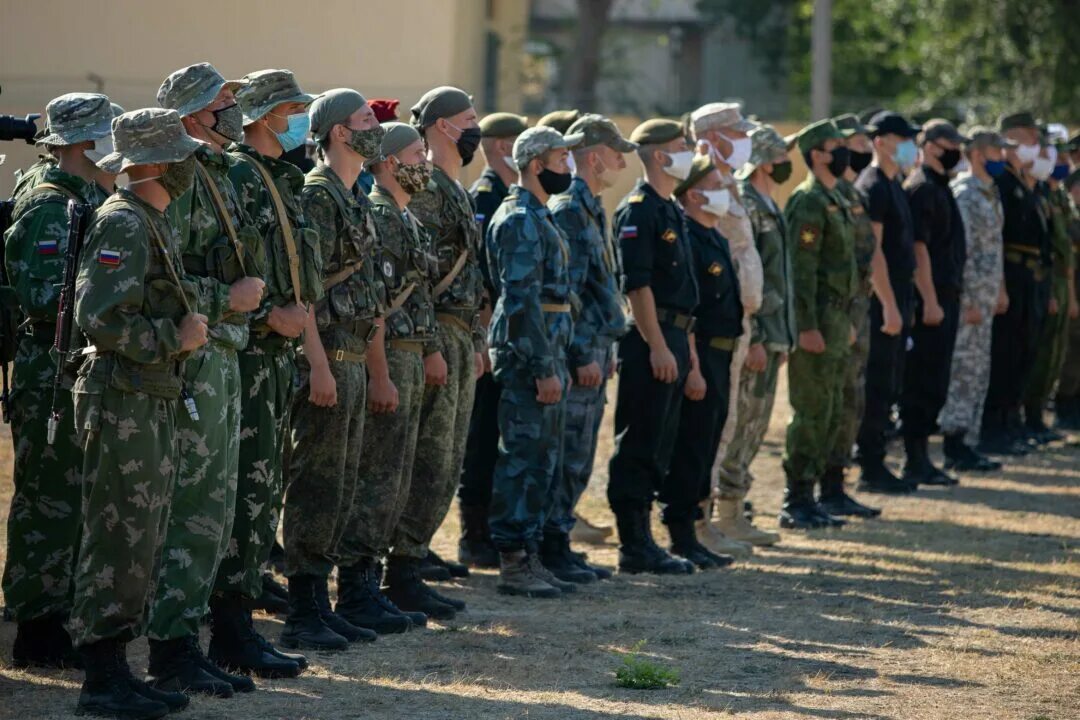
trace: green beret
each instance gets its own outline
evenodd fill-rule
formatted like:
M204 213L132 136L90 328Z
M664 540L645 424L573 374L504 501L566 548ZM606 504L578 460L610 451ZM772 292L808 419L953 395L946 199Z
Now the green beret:
M417 130L409 124L398 122L389 122L381 124L384 132L381 144L381 155L386 156L395 155L421 139Z
M692 162L690 172L686 179L679 182L675 188L674 192L675 196L680 197L688 191L701 180L717 168L708 155L696 154Z
M504 112L497 112L485 116L479 123L483 138L509 138L519 136L529 125L526 117Z
M366 103L366 99L357 91L346 88L337 88L326 92L317 97L309 107L308 112L310 119L310 131L313 137L318 140L324 140L331 129L336 125L346 123L351 115L362 108Z
M806 126L797 134L796 141L800 151L805 154L812 149L820 149L825 142L830 139L845 140L844 136L831 119L825 119Z
M581 117L581 111L574 109L552 111L544 116L536 123L539 126L551 127L564 134L567 133L571 125Z
M457 88L449 86L442 86L433 89L424 94L418 102L411 108L412 118L412 124L419 129L425 129L435 123L438 119L452 117L461 113L473 107L472 100L468 94Z
M661 118L654 118L646 121L637 126L631 134L630 141L641 145L657 145L666 143L685 136L684 128L680 122Z
M1040 126L1031 112L1024 111L1015 113L1002 115L998 121L998 131L1003 132L1017 128L1031 128L1036 129Z
M851 113L846 113L833 118L833 122L846 138L860 134L869 135L870 131L856 115Z

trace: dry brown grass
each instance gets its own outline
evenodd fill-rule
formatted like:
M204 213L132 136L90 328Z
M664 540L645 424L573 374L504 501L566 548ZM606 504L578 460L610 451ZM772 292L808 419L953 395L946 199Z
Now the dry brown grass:
M783 543L730 570L674 579L623 576L559 601L510 600L494 594L494 574L482 573L447 590L470 602L460 620L335 655L313 656L314 668L296 681L260 681L258 693L228 701L197 699L182 717L238 720L362 718L527 718L600 720L606 718L810 718L1071 720L1080 717L1080 577L1076 548L1080 532L1080 449L1052 449L994 476L967 478L959 489L925 491L912 498L882 500L887 520L854 524L838 532L785 533ZM0 628L0 718L66 718L74 705L79 675L17 672L5 665L14 629L9 623ZM681 671L681 685L660 691L623 690L613 685L620 654L644 638L644 654ZM758 480L752 495L763 526L773 526L782 486L779 457L787 408L779 407L768 443L755 467ZM609 517L602 498L607 469L601 461L582 512L599 521ZM452 515L438 536L437 549L452 556L458 523ZM10 493L10 455L4 455L0 497L5 507ZM616 551L612 545L592 553L602 564L614 564ZM278 620L263 617L261 627L270 637L278 634ZM135 667L144 662L145 644L134 645Z

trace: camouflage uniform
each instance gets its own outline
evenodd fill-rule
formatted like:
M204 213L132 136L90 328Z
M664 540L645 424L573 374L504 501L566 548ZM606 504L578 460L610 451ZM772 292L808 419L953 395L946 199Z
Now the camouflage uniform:
M545 517L551 508L551 484L559 475L564 434L565 392L559 403L542 405L537 399L536 380L554 376L567 385L566 346L571 336L569 254L566 240L547 207L526 189L514 184L492 220L487 239L492 275L499 292L489 334L493 372L502 389L499 411L500 447L494 475L490 522L493 543L502 552L515 551L542 540Z
M865 377L870 345L870 323L869 319L871 284L870 280L872 259L876 250L876 239L874 235L865 196L853 183L839 178L836 189L849 203L854 221L854 247L858 278L857 289L852 300L850 316L855 332L855 342L852 346L845 373L840 423L829 466L843 468L850 464L865 404Z
M951 365L950 383L946 403L939 416L938 423L944 434L966 433L966 444L977 444L982 422L982 412L990 377L990 353L994 315L1003 276L1002 228L1004 219L1001 199L993 182L985 183L973 175L968 174L955 179L951 185L965 228L967 255L963 269L962 307L975 307L982 313L982 322L977 324L960 323Z
M295 247L300 300L305 306L322 298L322 265L318 233L309 226L299 201L304 181L303 173L289 162L263 155L250 146L238 144L231 149L237 161L230 169L229 176L244 212L251 219L264 243L258 269L267 284L262 306L252 314L250 342L239 354L241 419L239 439L236 508L231 538L220 564L215 585L216 592L238 592L250 598L261 594L261 568L267 561L276 535L284 492L283 461L289 435L290 415L297 380L296 341L275 333L267 324L271 309L294 304L296 295L290 270L290 255L274 205L258 165L269 174L282 202Z
M28 169L15 172L16 182L12 192L11 200L17 203L23 195L34 187L44 179L44 175L50 170L56 168L58 163L54 156L46 154L39 154L38 158Z
M761 372L755 373L743 370L739 375L739 385L732 385L737 411L726 423L731 426L731 439L718 464L718 492L720 497L735 499L746 496L752 482L750 466L763 441L771 416L782 358L793 350L795 343L795 322L792 295L791 253L788 247L784 217L777 205L759 193L747 179L741 183L741 194L753 231L754 244L762 266L762 297L759 310L750 321L751 333L748 344L763 343L766 353L766 368ZM781 140L780 149L786 154Z
M187 279L198 288L199 306L208 318L210 340L184 363L184 382L198 409L199 419L193 419L187 411L177 414L178 474L172 501L156 599L151 610L148 636L158 641L197 635L199 620L206 614L220 560L228 547L235 512L240 422L240 375L237 353L247 345L249 334L246 315L233 312L229 306L230 285L247 274L256 274L259 241L227 175L237 159L201 147L195 155L225 202L229 221L238 234L244 258L240 261L203 176L196 171L194 188L171 205L167 213L172 225L181 231L181 253Z
M413 196L408 207L430 233L439 266L439 280L448 275L461 253L466 253L466 262L449 287L434 299L439 329L432 347L441 350L448 368L446 385L425 387L412 481L414 488L429 488L426 494L412 494L401 516L394 540L395 554L418 558L426 556L428 543L446 515L462 469L476 382L474 353L483 350L484 343L478 320L478 313L483 301L483 284L478 262L479 232L469 194L436 165L428 189Z
M318 232L324 275L331 276L349 266L361 265L341 282L327 289L324 297L315 304L316 321L337 389L337 404L326 409L310 403L310 365L302 354L298 359L301 380L292 411L292 446L288 461L284 524L287 575L328 576L334 564L351 565L357 558L339 556L338 547L352 513L360 471L360 458L366 411L367 374L365 364L366 348L375 331L374 320L382 311L386 291L381 272L373 262L376 238L369 200L354 195L328 165L319 165L307 175L301 194L303 211L310 225Z
M50 165L39 177L39 184L24 192L12 215L13 223L5 238L5 258L11 285L25 321L14 358L10 424L15 454L13 473L14 492L8 519L7 559L3 582L5 602L17 622L70 610L73 571L81 528L82 454L73 431L71 393L65 386L52 391L56 367L52 351L68 234L66 204L70 198L97 208L106 198L101 187ZM53 446L47 443L47 423L54 400L62 421Z
M178 288L166 263L180 274L178 238L163 214L126 190L121 190L97 210L80 259L75 312L78 325L97 350L86 358L73 389L75 423L84 451L83 533L75 577L75 600L68 629L76 647L107 639L129 640L143 633L146 609L154 594L177 467L176 403L181 388L179 323L185 314L183 292L195 310L195 287ZM146 110L128 114L138 116L155 111ZM177 118L175 131L182 134Z
M387 293L391 301L401 295L411 284L413 288L404 304L386 317L387 341L386 354L390 377L398 390L399 404L395 413L371 414L366 417L361 457L365 467L358 481L357 498L343 542L349 556L375 558L385 554L394 542L397 524L406 505L422 505L430 488L411 482L419 432L421 407L425 390L424 355L433 351L437 327L431 288L438 279L438 267L426 233L409 210L401 211L392 196L377 185L371 194L372 212L381 252L378 263L387 279Z
M569 371L597 362L604 379L598 387L572 386L567 394L562 472L554 484L551 513L547 519L548 528L569 534L575 523L574 508L585 490L592 472L599 431L606 403L607 372L614 355L614 344L626 331L626 320L618 278L620 273L616 253L600 197L593 194L583 179L575 177L568 192L552 197L548 203L555 222L567 239L570 253L569 273L572 292L578 297L581 306L567 352Z

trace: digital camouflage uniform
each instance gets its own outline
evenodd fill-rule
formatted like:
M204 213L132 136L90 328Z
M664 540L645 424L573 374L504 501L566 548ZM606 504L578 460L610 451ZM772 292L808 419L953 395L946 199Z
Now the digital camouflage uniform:
M180 274L179 239L163 214L126 190L120 190L96 211L80 260L75 311L77 324L97 351L87 356L73 390L76 427L84 452L83 532L75 578L75 601L68 627L75 645L81 646L112 638L127 641L143 633L148 605L154 595L177 468L177 401L181 387L179 323L186 313L181 292L187 294L192 310L198 311L194 286L179 289L166 263Z
M101 187L50 165L37 175L38 184L24 191L13 212L12 224L5 237L5 259L10 283L23 318L13 365L13 379L10 397L12 438L15 454L13 473L14 492L7 525L7 559L2 582L6 604L17 623L70 610L73 572L82 524L82 453L74 432L72 400L68 387L53 388L56 366L51 350L54 342L60 288L63 278L68 239L67 202L72 199L96 208L107 198ZM60 414L60 425L53 445L47 443L47 422L54 402Z
M384 307L385 287L381 268L375 268L376 236L369 200L354 195L328 165L319 165L307 175L301 194L303 213L318 234L324 275L328 279L350 265L357 268L342 281L328 288L315 306L317 324L337 390L337 404L331 407L318 407L310 402L310 366L303 354L299 357L300 385L295 396L292 419L292 448L289 456L284 521L286 576L307 575L328 576L334 564L351 565L357 558L340 556L338 550L356 499L367 402L366 350L375 330L374 321Z
M965 442L973 447L978 441L982 419L982 412L990 377L990 353L994 315L1003 275L1003 253L1002 236L1003 212L1000 197L993 182L984 182L969 173L956 179L951 185L964 224L967 254L963 270L961 306L977 308L983 319L979 324L960 323L952 360L947 400L937 422L945 434L966 433Z
M858 279L856 291L852 299L850 317L855 333L855 342L852 346L845 371L840 423L829 466L843 468L850 464L865 405L865 387L866 369L870 345L870 325L871 263L876 250L876 241L868 211L865 195L852 183L844 179L838 179L836 189L849 203L854 223L854 248Z
M45 154L39 154L37 160L25 170L15 171L16 183L12 193L11 200L17 203L25 193L42 181L46 172L57 167L57 159L51 155Z
M571 291L581 303L567 351L567 367L573 380L575 370L594 362L599 365L603 380L598 387L572 386L567 394L562 471L552 487L552 507L547 522L549 529L569 534L575 523L574 508L585 490L592 472L599 431L606 403L607 373L614 356L614 344L626 331L626 320L620 288L618 260L600 197L593 194L583 179L575 177L568 192L552 197L548 203L555 222L566 238L570 254L569 273Z
M422 403L425 391L424 355L435 350L436 321L431 289L437 279L438 267L426 232L408 209L402 211L388 192L376 185L371 194L371 211L380 245L378 264L386 278L388 300L392 302L412 287L402 307L387 315L386 354L390 378L398 390L399 404L395 413L370 414L366 417L361 457L364 467L358 483L357 494L361 501L355 503L343 543L349 548L348 555L375 558L385 555L390 548L400 516L408 504L421 505L431 488L412 483Z
M571 337L569 251L566 240L547 207L525 188L514 185L491 221L487 241L493 279L499 292L489 334L493 372L502 389L499 409L500 449L494 477L490 521L493 543L503 553L538 545L542 539L544 520L552 504L551 485L560 474L566 404L565 391L559 402L542 405L537 399L537 380L554 376L567 386L566 347Z
M462 469L475 389L475 353L483 350L484 342L477 317L483 300L483 285L478 258L480 246L479 229L469 195L461 185L436 165L427 189L413 196L408 207L429 232L439 267L436 284L449 274L461 253L467 254L465 264L447 289L434 298L438 329L432 348L440 349L447 365L447 384L425 387L412 481L413 487L430 489L424 496L412 492L399 521L393 541L395 555L424 558L430 540L446 515Z
M147 633L153 640L167 640L198 635L199 620L206 614L218 566L228 547L235 512L240 422L240 375L237 354L248 344L249 332L246 314L231 311L229 301L230 285L248 274L258 275L259 238L244 212L227 173L238 160L203 147L195 152L197 163L207 171L205 179L197 170L193 189L170 205L167 215L181 236L181 255L187 279L197 287L201 312L207 316L210 340L184 363L184 383L197 408L198 420L185 410L177 413L178 473L169 516L169 526L162 558L162 571ZM213 182L224 202L228 218L223 218L212 198L207 182ZM225 228L230 222L242 246L238 251Z
M270 175L280 198L293 239L301 304L306 306L322 297L322 264L318 233L309 226L299 201L305 175L290 162L262 155L249 145L237 144L232 149L236 161L228 171L242 208L262 237L263 252L257 267L267 286L262 306L251 315L251 335L248 345L239 353L241 421L239 439L236 508L232 534L217 574L215 591L238 592L250 598L261 594L261 569L268 559L278 526L284 492L283 475L284 452L288 442L291 410L298 376L296 353L297 341L277 334L267 325L271 309L295 303L297 294L290 269L291 256L274 203L258 167Z
M792 298L792 270L784 217L778 206L760 194L748 180L743 180L740 189L753 232L754 244L762 266L762 291L760 307L749 323L751 330L749 344L762 343L766 352L766 366L762 372L751 372L743 368L737 386L732 385L732 396L736 396L737 412L726 422L732 426L731 439L718 463L718 493L720 497L735 499L746 496L752 482L750 466L762 443L771 417L782 358L793 350L795 343L795 322Z
M800 350L793 353L789 363L789 392L793 415L787 430L784 464L790 501L812 501L813 485L826 469L840 428L845 370L850 354L850 303L857 290L857 275L854 248L854 223L851 207L837 190L828 190L811 174L794 191L785 208L789 243L793 249L793 268L796 321L798 333L817 329L822 335L827 349L819 355Z

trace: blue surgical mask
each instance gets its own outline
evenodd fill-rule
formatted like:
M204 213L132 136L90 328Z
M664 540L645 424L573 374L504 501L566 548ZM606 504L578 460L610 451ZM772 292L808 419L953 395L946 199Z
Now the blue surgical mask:
M1006 169L1006 161L1002 160L986 160L984 166L987 173L992 177L997 177L1003 174Z
M284 152L288 152L302 146L305 142L310 130L310 118L306 112L291 114L287 117L288 127L285 132L275 133L276 137Z
M909 169L915 165L917 158L917 148L915 144L912 140L903 140L897 146L894 155L894 159L901 169L905 170Z
M1070 173L1070 169L1069 165L1063 164L1059 164L1054 167L1050 177L1058 181L1062 181L1066 179Z

